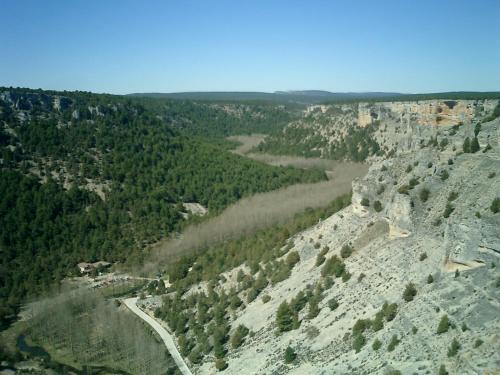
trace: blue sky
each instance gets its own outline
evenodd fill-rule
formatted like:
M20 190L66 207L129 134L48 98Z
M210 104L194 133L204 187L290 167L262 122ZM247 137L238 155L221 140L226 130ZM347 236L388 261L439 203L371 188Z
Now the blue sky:
M429 92L461 90L500 91L500 0L379 0L323 1L231 0L178 1L78 0L0 0L0 86L15 86L63 90L82 90L113 93L199 91L265 91L303 89L320 89L334 91L374 91Z

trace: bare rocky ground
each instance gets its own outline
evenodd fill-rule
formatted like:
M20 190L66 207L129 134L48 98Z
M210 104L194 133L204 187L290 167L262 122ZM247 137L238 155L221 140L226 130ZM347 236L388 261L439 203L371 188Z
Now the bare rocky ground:
M403 130L404 121L386 119L383 135L392 139L395 152L390 159L375 159L367 175L353 183L352 205L290 239L301 259L287 280L266 288L261 295L268 295L272 298L265 304L260 297L237 312L232 325L233 329L242 323L254 332L239 349L229 351L227 374L384 374L397 369L403 374L436 374L443 363L450 374L481 374L500 370L500 213L494 214L490 208L494 198L500 196L500 149L498 142L500 119L484 124L478 136L481 150L474 154L461 152L464 138L472 133L472 125L465 123L455 132L451 125L427 126L416 123L409 117L408 127ZM277 307L285 300L289 301L301 290L323 280L320 267L315 266L316 257L324 246L330 247L326 258L337 255L344 244L351 244L355 251L344 261L351 278L345 282L337 278L333 287L324 291L318 317L307 320L307 306L299 317L301 324L298 329L278 334L275 322ZM385 301L399 305L396 317L377 332L365 331L366 343L357 354L353 349L351 331L358 319L373 319ZM284 364L283 354L287 346L293 347L299 357L291 364ZM415 284L417 293L413 301L405 302L403 292L409 282ZM447 332L437 335L437 328L442 315L448 315L451 326ZM193 371L199 374L216 373L213 363L208 361ZM449 140L447 145L435 147L426 144L431 136ZM220 287L228 288L235 283L236 269L225 274L227 281ZM447 352L454 338L461 345L456 356L448 357ZM393 351L387 351L392 335L397 335L400 342ZM337 299L339 307L332 312L326 304L332 297ZM425 203L419 196L424 188L430 192ZM371 348L375 338L383 345L377 350ZM374 201L382 203L378 213L374 208ZM453 210L449 215L444 214L448 203ZM493 147L487 153L482 152L488 143ZM434 278L432 284L427 281L429 274ZM477 340L484 342L476 348Z

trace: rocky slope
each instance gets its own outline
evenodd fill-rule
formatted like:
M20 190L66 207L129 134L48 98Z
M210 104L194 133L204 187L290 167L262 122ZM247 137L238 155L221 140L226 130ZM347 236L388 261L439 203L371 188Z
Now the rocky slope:
M280 154L289 153L305 156L316 156L337 159L347 158L357 161L365 160L371 155L390 155L394 148L410 147L423 137L436 136L444 127L466 125L468 136L472 134L471 124L478 121L491 113L499 102L496 98L483 100L431 100L370 103L366 102L347 104L313 105L306 108L300 118L291 122L279 133L271 136L258 148L262 151Z
M387 158L374 158L368 174L353 184L352 205L290 239L290 251L298 251L300 259L287 280L268 287L261 293L271 298L266 304L261 297L239 309L233 316L232 328L244 324L252 333L240 348L228 352L226 373L237 374L385 374L398 369L403 374L436 374L442 364L450 374L477 374L500 369L500 214L494 212L494 199L500 196L500 149L498 142L500 119L483 123L477 137L481 149L474 153L462 153L464 139L475 132L466 115L464 125L456 126L455 112L448 112L447 120L437 126L424 125L410 108L402 112L402 119L392 115L382 119L377 136L393 153ZM289 304L299 291L318 297L319 314L310 313L308 304L298 315L299 327L280 333L276 323L277 308L286 300ZM322 270L334 255L342 259L340 252L348 244L354 251L343 260L348 276L335 278L333 287ZM224 274L219 287L227 290L236 284L238 268ZM387 309L376 318L385 302L398 304L395 317L387 318ZM206 362L194 370L201 375L216 372L213 362ZM296 351L298 357L290 364L285 364L283 357L288 345ZM331 299L338 301L338 307L332 310L328 306ZM327 261L316 266L320 251ZM411 283L415 289L403 296L406 286ZM447 315L449 324L439 323Z

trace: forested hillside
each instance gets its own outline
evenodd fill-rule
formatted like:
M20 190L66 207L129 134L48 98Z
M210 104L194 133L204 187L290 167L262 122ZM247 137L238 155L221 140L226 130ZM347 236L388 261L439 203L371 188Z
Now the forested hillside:
M156 102L151 99L128 99L120 96L98 95L83 92L65 93L0 88L0 145L1 153L0 186L0 296L2 325L24 296L40 292L69 273L76 271L76 262L101 260L137 263L143 258L146 245L182 227L186 222L182 203L195 202L207 207L210 214L215 214L242 197L300 182L311 182L325 179L324 172L267 166L230 153L192 134L211 135L207 128L213 128L215 133L231 134L232 129L242 129L250 122L249 117L229 114L224 110L194 103L168 101ZM214 122L222 126L210 126Z

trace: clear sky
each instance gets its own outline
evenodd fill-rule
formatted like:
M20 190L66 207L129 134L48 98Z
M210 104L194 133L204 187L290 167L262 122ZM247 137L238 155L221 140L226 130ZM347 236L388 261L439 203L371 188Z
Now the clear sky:
M266 91L304 89L320 89L334 91L373 91L428 92L461 90L500 91L500 0L346 0L342 1L246 0L166 0L162 1L142 0L0 0L0 85L63 90L80 90L115 93L199 91Z

